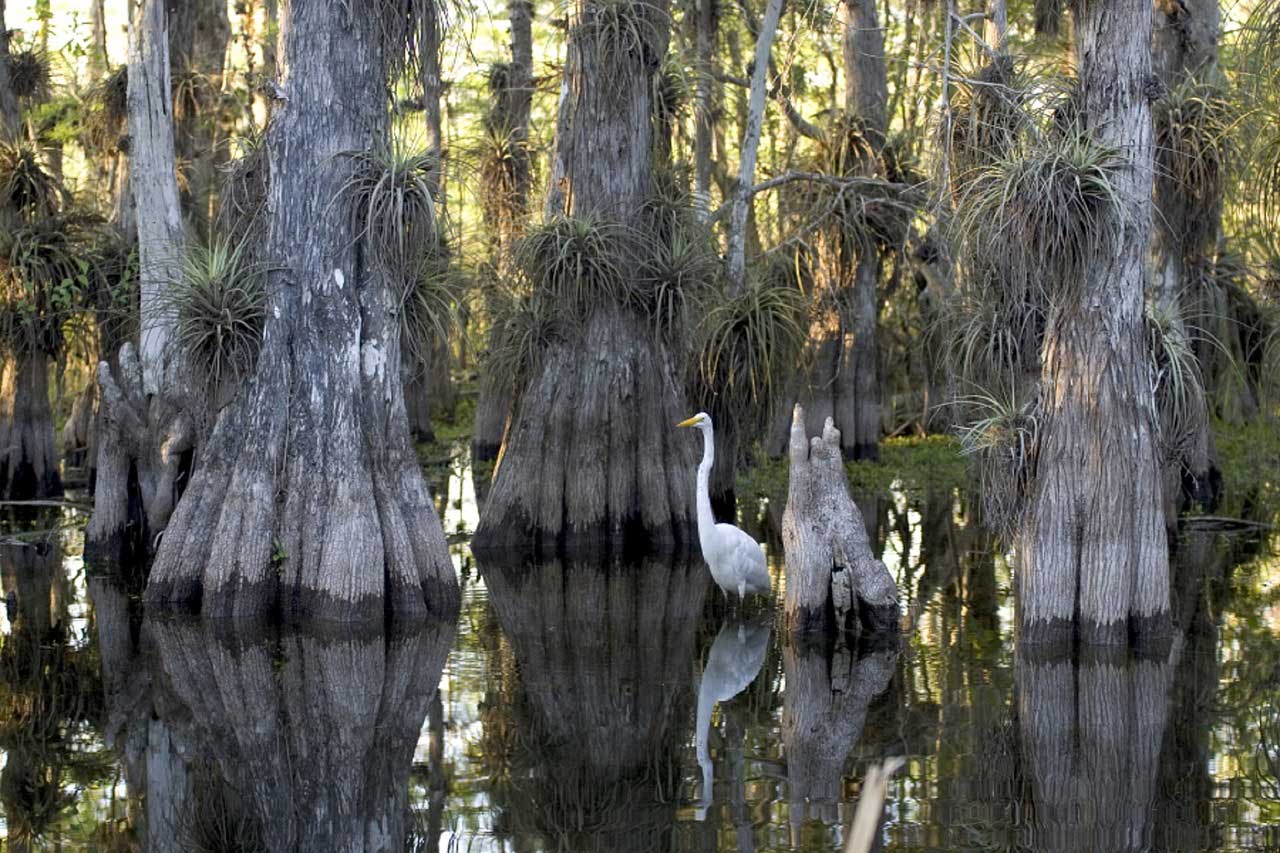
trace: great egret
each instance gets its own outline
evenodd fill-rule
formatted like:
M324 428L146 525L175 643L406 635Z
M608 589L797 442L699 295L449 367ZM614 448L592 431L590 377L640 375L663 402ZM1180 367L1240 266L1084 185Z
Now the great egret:
M701 551L715 581L727 596L736 591L743 600L748 592L766 594L771 591L771 583L764 555L758 543L736 526L725 523L716 523L711 508L709 494L709 479L714 460L713 424L709 415L701 412L676 425L678 427L695 427L702 431L704 446L703 458L697 470L696 493L697 522Z

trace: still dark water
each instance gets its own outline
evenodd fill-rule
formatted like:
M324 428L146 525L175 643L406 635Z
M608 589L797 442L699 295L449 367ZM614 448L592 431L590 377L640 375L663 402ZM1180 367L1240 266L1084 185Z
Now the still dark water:
M1183 631L1170 654L1142 659L1098 654L1077 660L1025 660L1014 652L1009 568L955 493L894 493L860 502L900 588L906 629L899 644L795 644L779 636L777 606L727 609L701 563L476 565L462 544L454 554L465 596L459 619L381 635L304 632L247 634L147 617L119 579L86 576L73 516L52 516L28 526L67 525L54 535L0 546L5 609L0 630L0 850L831 851L840 849L866 767L894 755L906 760L890 787L878 840L884 850L1280 850L1280 569L1274 532L1186 532L1175 555L1174 606ZM475 523L467 480L454 479L442 504L449 531ZM765 536L778 502L746 523ZM775 591L781 601L782 567L774 560Z

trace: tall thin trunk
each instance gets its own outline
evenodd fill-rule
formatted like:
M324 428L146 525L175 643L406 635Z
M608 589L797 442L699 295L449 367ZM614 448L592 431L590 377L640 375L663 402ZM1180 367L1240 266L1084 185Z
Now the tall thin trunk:
M151 395L160 394L171 377L170 361L174 319L165 308L164 290L180 277L184 237L175 167L174 129L171 94L168 17L163 0L142 0L130 25L128 90L130 147L130 179L138 230L142 325L140 353L145 391Z
M1158 148L1154 201L1158 213L1152 233L1153 258L1156 265L1152 298L1166 322L1165 333L1174 338L1173 345L1191 351L1204 350L1205 358L1198 359L1200 376L1188 377L1187 417L1181 424L1167 424L1186 434L1166 437L1165 479L1166 523L1173 527L1181 499L1211 504L1219 489L1221 477L1216 464L1216 453L1204 387L1225 384L1216 380L1217 347L1201 347L1196 344L1189 323L1200 324L1210 338L1227 339L1232 331L1213 319L1221 314L1210 309L1204 283L1210 276L1221 227L1223 185L1221 172L1211 168L1198 170L1205 178L1204 183L1185 187L1179 177L1193 171L1177 160L1188 155L1172 143ZM1220 11L1218 0L1189 0L1180 3L1156 2L1153 23L1153 69L1169 94L1196 83L1208 87L1218 83L1218 43ZM1201 109L1215 109L1210 93ZM1213 152L1197 152L1210 165Z
M855 459L877 459L882 425L878 338L879 310L878 284L881 267L879 250L867 234L857 239L851 293L840 301L841 351L834 391L835 420L841 431L843 448ZM879 156L885 143L888 129L888 96L883 33L879 23L875 0L845 0L841 6L844 25L845 114L857 118L872 150Z
M369 150L386 140L386 49L379 20L340 0L299 0L288 5L281 40L281 96L267 139L270 178L264 251L268 308L257 366L219 416L157 553L147 590L149 603L241 616L280 611L350 621L448 610L456 606L457 586L440 523L409 438L400 378L400 345L390 281L372 262L368 239L338 201L358 164L345 152Z
M992 54L1000 54L1006 52L1007 48L1008 28L1008 19L1007 0L986 0L983 34L985 41Z
M108 70L110 64L107 48L105 0L90 0L90 19L91 41L89 61L90 82L97 82Z
M718 0L695 0L696 91L694 120L695 124L694 158L695 166L693 200L698 217L705 219L709 215L713 154L713 144L716 38L719 23Z
M1075 632L1087 643L1125 643L1132 634L1159 636L1169 628L1168 546L1161 511L1161 487L1151 370L1144 341L1143 302L1150 232L1153 167L1152 115L1149 99L1151 0L1113 0L1077 5L1076 27L1081 122L1097 143L1119 152L1125 161L1112 178L1119 201L1097 231L1110 236L1081 267L1079 277L1050 310L1042 348L1041 405L1028 507L1020 531L1020 617L1025 640L1032 642L1069 642Z
M511 63L504 90L493 92L494 106L490 120L496 133L507 135L511 157L506 165L512 179L512 191L509 197L494 198L484 208L494 247L493 267L504 282L511 276L516 241L523 233L527 217L531 185L531 153L529 149L529 123L532 105L533 79L532 21L534 12L532 0L508 0L511 39L510 43ZM479 462L497 459L515 395L511 377L485 376L482 381L476 407L472 445L473 458Z
M768 0L757 38L738 174L730 216L726 257L726 275L730 295L740 294L746 287L746 258L747 224L759 145L762 129L766 96L767 74L772 44L776 34L782 7L782 0Z
M693 445L671 429L686 411L673 359L664 342L652 335L649 319L631 305L602 299L564 339L550 342L514 411L500 464L473 543L479 548L600 546L634 540L649 548L666 548L693 542ZM546 210L548 216L597 217L640 235L648 227L643 213L652 193L652 87L667 46L668 13L665 2L632 2L626 13L646 36L632 47L600 43L611 31L595 24L604 14L593 0L584 0L571 29Z

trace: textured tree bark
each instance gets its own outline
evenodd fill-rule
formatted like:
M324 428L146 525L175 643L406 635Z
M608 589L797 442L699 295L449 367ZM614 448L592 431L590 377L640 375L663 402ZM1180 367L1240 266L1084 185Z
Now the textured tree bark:
M1007 52L1008 22L1007 0L986 0L985 7L984 30L984 39L992 54L1001 54Z
M1161 511L1161 490L1152 376L1143 336L1143 300L1150 232L1153 150L1150 87L1151 4L1142 0L1119 0L1106 4L1081 4L1075 23L1082 123L1099 143L1120 152L1126 162L1113 178L1120 202L1111 222L1099 225L1099 233L1110 235L1050 312L1042 348L1041 407L1027 509L1020 529L1018 583L1022 640L1029 643L1068 643L1076 632L1085 643L1125 644L1131 633L1138 638L1167 636L1169 628L1168 549Z
M710 579L700 564L650 560L638 564L546 562L533 567L480 562L479 566L505 639L509 642L519 680L509 725L521 732L504 764L530 769L506 809L514 823L539 832L554 850L643 851L668 848L661 835L675 820L676 798L656 796L656 781L680 776L671 744L684 743L694 714L691 706L692 679L683 676L696 653L696 631Z
M804 413L798 404L794 411L790 443L790 483L782 529L787 571L785 616L789 632L796 634L814 630L843 630L858 625L872 632L896 628L899 611L896 586L884 563L874 557L863 518L849 494L840 449L840 436L829 418L820 437L806 438Z
M165 291L180 277L185 238L175 170L175 155L170 76L170 30L163 0L148 0L138 7L130 24L128 115L130 136L129 171L140 259L141 319L140 356L127 343L121 350L114 367L105 359L98 364L97 379L101 401L97 425L94 512L86 531L85 557L100 565L117 565L148 556L172 511L185 455L195 443L190 421L177 406L184 379L174 343L174 316L167 306Z
M1205 330L1213 329L1215 316L1202 289L1210 274L1221 227L1222 185L1185 187L1178 179L1177 149L1158 151L1154 198L1157 213L1152 231L1154 274L1153 300L1169 321L1166 333L1172 335L1180 345L1194 351L1216 349L1197 347L1187 326L1188 318ZM1208 82L1217 71L1220 10L1217 0L1169 0L1154 3L1152 66L1167 92L1192 79ZM1173 529L1182 500L1208 505L1215 503L1221 489L1221 474L1216 464L1216 452L1205 394L1194 393L1187 402L1192 411L1184 424L1188 433L1166 451L1163 472L1167 526ZM1211 379L1216 353L1200 359L1196 387L1202 390ZM1230 336L1230 329L1208 331L1209 336L1219 338ZM1166 445L1174 440L1166 435Z
M189 471L195 435L190 419L163 397L146 397L142 369L130 343L121 348L116 372L105 362L99 364L97 381L100 397L97 436L97 472L95 477L94 510L85 532L85 559L98 567L123 566L146 558L153 553L156 536L164 531Z
M894 672L898 655L896 648L852 654L848 648L829 649L826 643L811 643L789 636L783 648L783 663L787 689L784 694L782 732L788 779L789 816L793 839L798 839L799 826L807 819L817 819L829 824L838 822L837 808L843 799L843 777L846 758L860 740L870 704L888 685Z
M175 167L174 127L171 96L168 18L163 0L143 0L130 23L128 93L130 178L138 229L142 325L140 355L146 394L161 394L170 378L174 318L164 308L164 289L180 275L184 236Z
M29 499L63 494L48 393L48 357L42 352L28 352L21 349L6 356L0 375L0 494L7 499Z
M1020 655L1016 663L1018 720L1033 804L1031 825L1026 828L1028 843L1036 850L1058 851L1094 850L1138 851L1151 849L1152 818L1161 742L1166 727L1168 696L1174 666L1167 658L1126 660L1123 652L1105 653L1096 659L1074 662L1066 658L1028 659Z
M270 170L266 247L268 315L256 369L217 419L190 484L174 512L156 558L146 595L149 604L244 617L272 611L339 620L358 620L446 611L456 606L457 586L440 523L409 439L400 378L399 328L392 317L390 288L367 258L366 240L337 199L356 164L342 153L370 149L386 132L384 61L377 17L354 13L341 0L298 0L289 6L281 37L282 103L274 115L267 142Z
M535 548L548 551L563 547L620 545L627 538L651 550L687 545L693 541L693 442L681 441L671 428L686 410L671 353L651 332L649 321L629 305L602 302L593 307L579 331L549 345L514 410L491 493L472 544L475 549ZM605 13L591 0L578 10L569 41L546 212L577 217L598 216L643 235L643 211L652 191L652 98L654 76L666 51L668 21L666 3L626 2L624 11ZM608 33L596 21L604 14L626 14L644 35L639 44L619 47L600 42Z

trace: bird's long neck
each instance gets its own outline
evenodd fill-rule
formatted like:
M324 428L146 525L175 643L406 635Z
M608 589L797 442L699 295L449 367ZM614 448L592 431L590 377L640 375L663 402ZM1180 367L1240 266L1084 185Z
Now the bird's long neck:
M714 461L715 452L712 430L704 428L703 432L704 448L703 457L697 471L696 498L697 520L700 538L705 540L715 528L715 520L712 512L709 495L709 480ZM703 545L704 554L706 549L706 541Z

